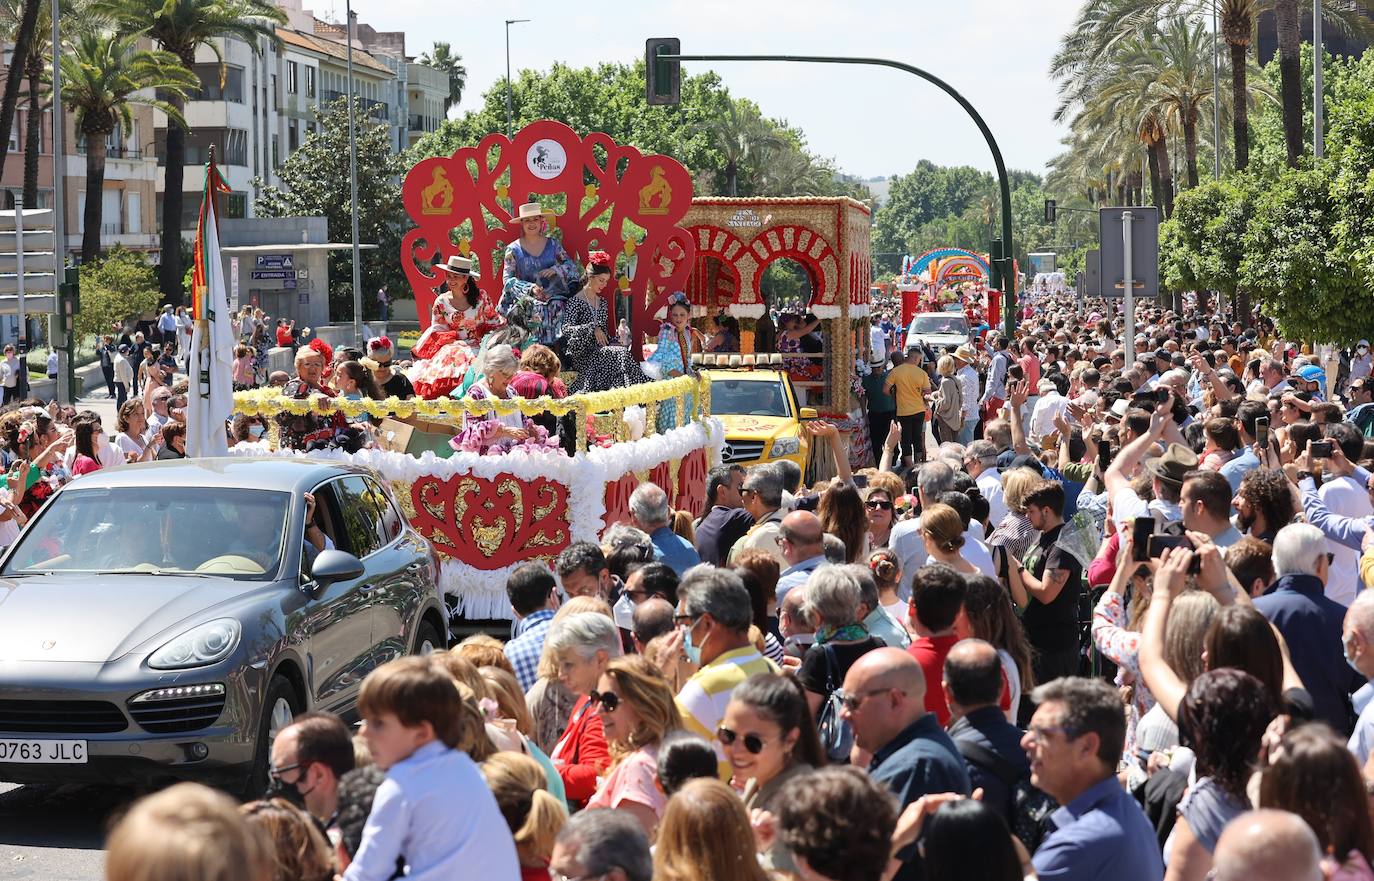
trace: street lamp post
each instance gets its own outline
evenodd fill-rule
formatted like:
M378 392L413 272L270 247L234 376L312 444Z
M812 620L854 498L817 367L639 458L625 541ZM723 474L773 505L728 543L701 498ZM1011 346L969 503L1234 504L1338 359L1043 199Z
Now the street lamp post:
M1213 80L1214 140L1213 144L1214 154L1214 178L1219 180L1221 168L1221 136L1220 113L1219 74L1218 39L1219 35L1218 18L1218 8L1216 0L1212 0L1213 33L1212 48Z
M513 119L512 90L510 66L510 50L509 29L512 24L529 22L529 19L510 19L505 21L506 59L506 103L507 125L506 135L510 138L513 134Z
M361 276L360 267L356 137L355 130L355 86L353 66L353 42L356 24L355 14L351 8L351 0L346 1L347 27L348 125L351 216L352 274L354 317L354 343L360 347L363 341Z

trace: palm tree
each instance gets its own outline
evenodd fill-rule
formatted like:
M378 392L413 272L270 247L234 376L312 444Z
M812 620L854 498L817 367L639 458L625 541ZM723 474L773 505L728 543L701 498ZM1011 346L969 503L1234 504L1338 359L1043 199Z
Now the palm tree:
M761 154L760 169L760 184L757 188L757 194L780 197L828 192L834 188L833 172L820 163L811 154L786 141L783 146L766 150Z
M139 49L136 45L143 35L137 32L121 35L109 32L84 34L67 43L60 58L63 81L62 97L74 109L76 129L86 146L86 192L82 254L83 263L95 259L101 251L102 193L105 173L107 137L121 122L126 132L132 127L131 105L140 104L160 109L176 124L185 123L180 112L168 98L182 100L200 84L198 78L171 52Z
M467 72L466 68L462 63L462 56L452 52L450 42L434 41L432 53L422 53L419 63L447 73L449 83L449 91L444 103L445 115L451 106L459 103L466 84Z
M1297 0L1267 0L1272 6L1275 23L1280 75L1280 90L1287 158L1289 167L1296 167L1306 142L1304 131L1304 114L1306 110L1301 73L1301 41L1300 24L1302 17ZM1367 41L1374 36L1374 20L1369 16L1374 4L1366 0L1337 0L1323 4L1323 22L1330 22L1341 32L1355 35Z
M775 127L762 118L758 110L748 102L732 100L727 103L727 114L716 117L706 124L697 126L696 130L705 132L726 161L723 170L726 196L737 196L739 171L747 160L767 151L783 148L788 142Z
M36 28L40 9L46 4L47 0L25 0L12 31L12 41L8 33L5 38L13 43L13 60L8 69L3 95L0 99L0 168L7 155L10 135L25 69L23 61L28 55Z
M274 26L287 23L286 14L267 0L93 0L93 11L118 23L119 29L126 33L144 33L164 50L173 53L186 69L194 65L197 48L203 45L210 47L218 58L222 56L215 38L234 37L245 43L257 53L261 37L276 40ZM160 290L169 303L180 305L184 299L180 220L182 211L186 128L178 122L167 126L159 278ZM184 109L185 97L173 94L168 104L179 116Z

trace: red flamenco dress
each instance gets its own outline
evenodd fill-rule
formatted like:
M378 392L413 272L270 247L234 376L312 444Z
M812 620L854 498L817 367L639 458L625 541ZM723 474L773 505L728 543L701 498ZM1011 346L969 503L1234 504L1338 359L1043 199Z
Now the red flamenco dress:
M462 385L469 367L476 357L482 338L489 332L503 325L503 321L483 296L477 307L471 307L461 312L455 307L452 295L446 292L437 298L432 309L431 323L412 350L416 362L407 374L419 397L429 400L445 397Z

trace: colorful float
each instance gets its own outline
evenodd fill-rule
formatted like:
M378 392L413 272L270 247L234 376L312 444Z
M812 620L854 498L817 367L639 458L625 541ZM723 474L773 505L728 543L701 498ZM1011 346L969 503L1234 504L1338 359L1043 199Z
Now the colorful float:
M901 271L895 286L902 299L903 324L909 324L914 314L942 310L956 305L968 314L978 313L992 326L998 326L1002 304L1001 292L990 288L991 273L988 256L957 248L937 248L914 257L903 257Z

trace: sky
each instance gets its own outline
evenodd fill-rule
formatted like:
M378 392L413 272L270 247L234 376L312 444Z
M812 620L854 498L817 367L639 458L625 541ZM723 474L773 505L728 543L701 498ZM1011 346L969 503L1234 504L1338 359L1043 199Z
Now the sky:
M510 26L511 71L547 69L554 60L577 66L642 59L646 37L679 36L685 54L805 54L885 57L924 68L962 92L987 121L1008 167L1041 172L1059 150L1064 130L1052 121L1056 90L1047 75L1049 61L1081 0L939 0L923 2L803 0L661 0L612 4L544 3L498 0L448 5L426 0L353 0L360 21L382 31L405 30L407 54L420 55L436 40L448 40L467 66L469 79L460 110L478 107L481 94L505 76L505 19L530 18L530 22ZM992 171L992 156L976 126L951 97L909 73L874 67L738 62L684 63L685 73L714 68L734 96L752 98L768 117L782 119L804 131L811 151L835 159L841 170L864 178L908 173L921 158L943 165L965 164ZM344 0L304 0L320 18L345 19Z

